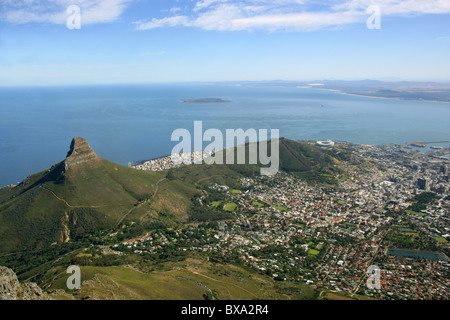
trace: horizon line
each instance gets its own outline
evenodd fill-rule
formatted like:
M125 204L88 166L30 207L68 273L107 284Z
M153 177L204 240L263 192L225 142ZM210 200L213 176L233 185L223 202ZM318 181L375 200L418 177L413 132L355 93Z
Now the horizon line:
M0 84L0 88L15 88L24 87L22 88L31 87L41 88L48 87L76 87L99 86L111 86L146 85L169 84L190 84L213 83L245 83L254 82L252 83L277 82L293 83L297 82L301 83L308 82L314 83L319 82L325 82L340 81L351 82L374 81L384 83L427 83L446 84L450 84L450 79L444 80L416 80L399 79L393 80L385 80L373 78L349 79L336 79L318 79L296 80L275 79L257 80L180 80L160 81L138 82L127 82L105 83L92 83L84 84L80 83L66 84L16 84L10 85L4 84ZM309 83L304 85L310 85Z

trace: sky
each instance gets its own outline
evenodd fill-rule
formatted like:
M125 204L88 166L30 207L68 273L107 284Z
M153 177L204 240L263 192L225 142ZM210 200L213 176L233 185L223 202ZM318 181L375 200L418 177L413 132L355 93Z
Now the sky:
M0 86L73 85L206 81L285 80L320 80L331 79L354 80L364 79L430 81L450 81L450 0L322 0L246 0L0 0Z

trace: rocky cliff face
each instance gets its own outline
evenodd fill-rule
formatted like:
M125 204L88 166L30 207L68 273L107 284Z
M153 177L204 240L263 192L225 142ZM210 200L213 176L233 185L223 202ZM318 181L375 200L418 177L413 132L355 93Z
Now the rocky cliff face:
M20 283L15 273L11 269L4 267L0 267L0 300L51 300L51 298L40 288L34 283Z
M93 150L89 145L87 141L84 138L74 137L71 143L70 149L64 162L65 164L65 172L68 172L69 169L74 169L84 164L88 164L95 165L99 163L101 159Z

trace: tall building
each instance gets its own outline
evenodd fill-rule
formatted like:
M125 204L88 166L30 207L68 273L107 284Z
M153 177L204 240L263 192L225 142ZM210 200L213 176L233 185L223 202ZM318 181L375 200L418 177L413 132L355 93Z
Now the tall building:
M448 174L448 166L446 164L442 164L440 167L440 172L443 173L446 177Z
M418 187L423 190L429 190L429 184L427 179L425 178L419 178L418 181Z

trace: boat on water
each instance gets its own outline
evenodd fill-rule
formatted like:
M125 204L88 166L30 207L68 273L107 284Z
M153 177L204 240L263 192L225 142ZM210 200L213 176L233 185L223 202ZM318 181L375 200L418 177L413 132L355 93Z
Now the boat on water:
M431 146L430 148L432 149L439 150L443 149L443 147L437 146Z
M424 143L411 143L410 146L422 148L425 148L426 146L426 144Z

